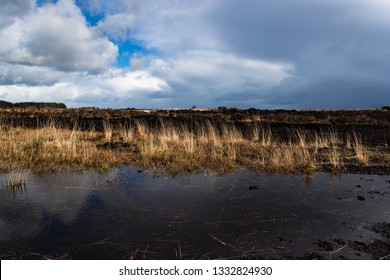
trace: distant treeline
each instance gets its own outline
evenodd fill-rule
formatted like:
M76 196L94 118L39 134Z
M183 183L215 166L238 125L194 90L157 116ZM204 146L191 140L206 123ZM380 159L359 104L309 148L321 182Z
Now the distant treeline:
M44 102L25 102L13 103L1 100L0 101L0 108L26 108L30 107L39 108L67 108L65 104L64 103Z

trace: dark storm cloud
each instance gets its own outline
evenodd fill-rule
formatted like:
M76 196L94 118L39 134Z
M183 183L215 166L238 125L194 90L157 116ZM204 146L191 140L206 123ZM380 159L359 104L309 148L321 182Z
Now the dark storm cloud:
M316 109L327 108L332 109L355 108L377 108L390 103L390 83L378 83L359 81L355 79L351 80L342 79L338 80L332 77L332 79L320 81L307 85L299 91L304 95L299 101L295 101L295 107L307 109Z
M220 39L224 41L229 48L235 52L254 57L266 59L285 60L295 60L305 55L305 51L320 48L331 49L334 45L349 43L358 44L371 42L372 46L390 42L389 37L383 35L390 30L388 25L369 24L364 18L359 18L361 14L370 13L362 8L359 9L353 6L351 1L324 1L290 0L256 1L248 0L238 1L226 0L221 2L220 8L210 15L210 20L219 31Z
M369 1L350 1L307 1L303 0L289 1L285 0L265 1L235 1L225 0L220 8L210 15L210 20L219 31L220 37L230 51L248 57L267 60L291 63L294 67L293 77L299 81L290 87L286 87L283 83L263 95L271 104L283 96L291 101L291 106L319 107L323 105L330 107L357 106L377 105L385 102L390 104L390 86L387 81L390 74L390 37L384 34L390 34L390 22L383 18L375 18L380 7L371 9ZM378 1L374 1L371 6L379 6ZM273 96L267 97L271 92Z

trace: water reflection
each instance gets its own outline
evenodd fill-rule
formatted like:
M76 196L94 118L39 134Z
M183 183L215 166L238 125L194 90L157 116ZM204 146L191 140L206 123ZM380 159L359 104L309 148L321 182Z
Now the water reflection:
M42 258L115 259L143 258L148 259L180 258L184 259L231 258L349 258L353 259L379 258L366 250L357 250L353 242L368 243L375 240L384 240L380 233L371 230L372 225L389 221L389 176L352 175L348 174L336 177L329 174L317 173L312 176L256 174L244 171L221 176L209 173L171 178L160 174L146 174L129 167L112 170L109 174L93 173L58 173L39 176L30 174L27 189L22 192L12 192L3 186L0 198L0 257L5 258Z

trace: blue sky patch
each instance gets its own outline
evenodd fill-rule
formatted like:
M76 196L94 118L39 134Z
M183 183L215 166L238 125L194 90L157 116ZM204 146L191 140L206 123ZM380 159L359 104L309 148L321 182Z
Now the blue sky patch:
M143 47L141 44L128 40L124 42L113 42L118 45L119 53L117 59L117 60L114 65L116 67L121 68L125 68L130 66L131 64L130 59L133 54L138 53L142 54L143 55L156 55L159 53L155 50L149 50Z
M79 7L86 19L86 20L90 26L96 26L99 22L100 21L104 19L104 14L95 14L91 13L85 1L77 0L76 1L76 5Z
M37 0L36 3L37 6L40 7L46 4L52 3L54 3L52 4L57 3L57 0Z

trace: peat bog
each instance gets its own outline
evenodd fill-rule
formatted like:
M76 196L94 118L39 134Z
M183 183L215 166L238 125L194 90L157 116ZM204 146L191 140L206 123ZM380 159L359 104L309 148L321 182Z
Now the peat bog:
M1 153L0 170L9 171L15 168L39 171L58 170L65 167L77 170L84 169L104 169L129 164L133 164L147 168L162 168L171 174L207 170L222 172L243 167L247 169L274 172L303 173L308 174L316 171L339 172L354 172L389 173L390 151L387 143L390 136L390 113L387 109L339 111L269 111L251 109L247 110L229 109L222 107L217 109L203 110L140 110L132 109L124 110L39 108L9 108L0 110Z
M390 111L385 108L374 110L325 111L241 110L232 108L173 110L144 110L130 109L118 110L87 108L76 109L36 107L0 109L0 178L2 183L0 198L0 258L8 259L226 259L388 259L390 254L389 228L390 150L388 143L390 136Z

